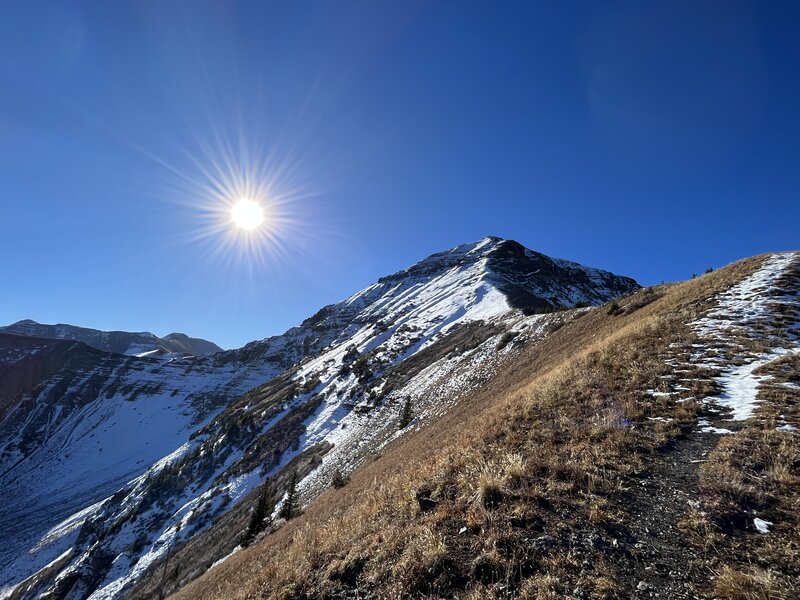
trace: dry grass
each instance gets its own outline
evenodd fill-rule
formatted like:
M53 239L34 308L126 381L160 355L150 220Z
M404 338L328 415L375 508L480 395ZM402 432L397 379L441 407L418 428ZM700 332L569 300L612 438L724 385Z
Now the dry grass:
M757 568L750 568L743 572L726 566L714 577L713 590L715 597L727 600L789 600L795 596L780 583L780 577L775 571Z
M696 544L715 550L714 564L721 573L720 590L736 587L730 582L745 581L750 583L740 586L742 592L718 593L720 598L795 598L789 591L796 590L800 575L800 444L796 435L776 431L774 420L761 421L757 416L737 435L724 437L699 472L702 510L692 516L690 528ZM757 517L774 523L768 534L756 533L753 520Z
M611 316L602 307L564 326L538 346L523 349L498 377L425 429L398 440L380 458L359 468L346 488L325 492L303 515L254 546L240 552L176 594L176 598L332 598L370 594L382 598L456 596L466 598L562 598L578 589L587 598L625 597L629 591L618 589L616 567L592 540L610 538L625 509L615 502L627 477L695 418L695 405L643 394L644 390L658 387L670 369L663 361L671 344L692 341L685 324L710 306L709 297L751 272L760 262L753 259L679 285L658 287L653 301L636 298L619 301L621 309L636 301L636 310ZM725 474L725 486L736 490L737 501L757 501L759 495L733 474ZM726 571L716 579L721 585L734 576ZM775 479L787 476L775 463ZM647 417L669 417L671 422L653 421ZM696 530L701 516L686 527Z

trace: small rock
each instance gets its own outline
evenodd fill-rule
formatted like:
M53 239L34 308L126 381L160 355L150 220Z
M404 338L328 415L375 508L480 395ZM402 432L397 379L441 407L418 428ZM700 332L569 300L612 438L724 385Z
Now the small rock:
M646 582L644 581L639 581L637 585L637 591L643 592L649 590L651 586Z
M538 552L542 552L548 550L556 545L556 540L550 536L544 535L540 536L533 540L532 545L533 549Z

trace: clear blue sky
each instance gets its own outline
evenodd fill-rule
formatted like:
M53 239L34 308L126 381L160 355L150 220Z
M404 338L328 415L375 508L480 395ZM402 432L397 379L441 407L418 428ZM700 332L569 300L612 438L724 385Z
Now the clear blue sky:
M198 2L36 2L27 0L0 4L0 324L26 318L112 329L188 332L231 348L284 330L317 310L433 252L489 234L512 238L538 251L631 275L644 284L677 279L763 251L800 248L800 2L409 2ZM248 249L229 231L204 229L215 199L208 192L211 175L239 170L270 179L269 193L281 199L283 219L262 247Z

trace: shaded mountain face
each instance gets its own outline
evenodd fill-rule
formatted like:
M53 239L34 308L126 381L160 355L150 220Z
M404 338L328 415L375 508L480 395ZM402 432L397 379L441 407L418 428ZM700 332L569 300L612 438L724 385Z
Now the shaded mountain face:
M12 333L42 338L64 339L78 341L97 349L125 355L139 355L144 354L157 355L170 353L174 354L207 355L223 350L212 342L198 338L193 338L181 333L172 333L162 338L148 332L104 331L65 324L41 324L28 319L0 328L0 332Z
M404 400L411 397L420 412L445 410L462 386L478 385L502 348L502 336L539 340L560 317L529 314L558 308L601 303L639 288L632 279L547 257L500 238L486 238L431 256L321 311L283 334L207 356L156 357L138 352L132 342L122 349L131 354L103 352L83 343L29 337L36 323L23 327L27 336L4 334L6 353L0 348L0 368L14 374L1 397L0 441L0 586L17 584L57 559L31 589L54 592L56 596L114 598L128 589L172 547L187 544L230 511L267 477L284 482L287 471L299 470L302 495L307 500L326 487L332 469L349 471L399 434L396 420Z
M222 349L214 343L201 338L194 338L182 333L173 332L160 339L168 351L196 355L207 355L222 351Z

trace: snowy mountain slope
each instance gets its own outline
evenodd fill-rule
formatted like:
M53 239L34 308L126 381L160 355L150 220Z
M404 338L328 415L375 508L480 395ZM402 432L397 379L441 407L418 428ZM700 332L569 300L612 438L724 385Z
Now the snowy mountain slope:
M0 328L0 332L12 333L42 338L64 339L78 341L97 349L127 355L135 355L147 353L156 354L172 353L177 354L207 355L223 350L212 342L198 338L193 338L181 333L172 333L162 338L148 332L137 333L118 331L104 331L64 324L44 325L28 319Z
M171 505L168 511L179 517L165 521L159 538L162 542L159 556L143 556L143 582L136 582L138 575L114 582L91 597L98 598L113 597L112 591L133 583L134 587L124 597L149 598L155 594L161 584L151 575L162 570L165 553L170 552L170 562L185 583L211 565L218 564L237 550L255 492L247 495L268 475L282 497L290 472L295 471L299 474L298 492L305 504L331 486L337 474L347 475L379 454L388 443L409 432L417 430L454 407L460 399L478 388L503 369L521 347L533 345L583 313L579 310L527 316L515 311L484 321L473 322L455 327L409 358L373 379L378 384L369 390L372 400L354 406L331 400L331 396L343 388L323 389L320 394L330 394L306 420L297 448L293 448L291 439L287 440L287 450L278 461L271 462L272 451L257 437L249 444L262 447L254 457L248 451L226 471L216 472L204 501L210 503L221 494L228 513L216 518L208 529L185 536L180 532L196 526L195 510L203 520L208 516L208 504ZM412 406L413 416L409 424L401 429L401 415L407 401ZM213 435L205 444L218 448L224 440ZM259 411L249 396L241 405ZM177 463L172 471L182 472L184 465ZM264 438L279 439L280 433Z
M263 479L308 456L318 456L333 448L338 464L362 458L389 439L403 389L423 389L432 378L422 372L444 354L463 355L504 331L508 324L469 329L472 322L507 319L515 305L529 312L604 301L637 288L633 280L539 255L507 240L488 238L432 256L322 311L284 334L211 356L160 360L112 355L98 359L105 366L85 369L79 382L61 383L59 394L51 391L66 377L78 379L78 371L68 368L18 396L18 410L0 424L6 444L0 501L8 515L0 583L15 584L62 555L59 573L41 585L72 597L115 597L178 539L187 539L231 507ZM212 420L208 420L236 396L242 396ZM313 494L312 478L302 486ZM117 490L114 502L100 502ZM13 414L40 415L25 420Z
M277 374L280 368L268 363L242 363L205 360L194 363L190 360L162 361L104 353L79 343L26 338L39 344L39 353L18 360L14 372L36 370L29 365L43 353L56 365L51 375L29 388L21 387L14 396L6 396L0 430L0 528L2 564L15 559L51 527L69 515L109 495L188 439L193 430L221 409L227 401Z
M307 424L322 453L317 461L295 462L305 499L331 483L336 467L345 472L361 461L350 482L307 506L304 514L239 551L233 546L257 494L238 503L207 530L185 541L174 520L161 533L170 564L156 563L126 597L137 600L165 593L188 599L275 597L334 598L371 597L647 597L674 598L795 597L798 569L796 552L798 483L797 401L800 252L753 257L687 282L638 291L609 307L527 316L518 311L456 326L395 367L406 370L419 358L421 368L393 387L391 371L376 372L369 356L364 383L368 391L390 389L372 409L336 415L343 405L331 402ZM405 399L411 399L420 431L386 447L383 441L398 436L397 415ZM326 366L315 357L303 362L298 370L313 376ZM252 472L252 462L216 481L222 486ZM248 407L260 409L254 396L230 406L246 419ZM177 510L182 523L192 528L191 511ZM287 480L279 474L273 481L281 496ZM336 427L320 428L326 409ZM443 415L422 428L423 422L436 413Z
M71 565L62 571L62 584L53 588L60 594L68 587L92 598L114 598L143 576L176 547L198 535L269 476L286 485L286 472L296 469L300 475L299 491L306 501L329 486L333 471L349 472L402 432L397 426L404 399L414 402L415 419L407 430L416 427L421 420L442 411L489 375L508 347L499 345L502 335L515 328L533 343L561 318L561 314L524 316L517 312L496 317L491 321L455 326L409 358L386 366L368 359L358 367L362 355L352 360L337 347L317 358L305 361L282 381L270 382L237 400L213 422L201 430L190 443L172 456L168 466L160 465L120 493L120 503L106 504L85 515L90 536ZM211 530L209 539L222 541L220 558L236 545L239 531L224 535ZM110 561L105 573L88 567L102 562L102 556Z

